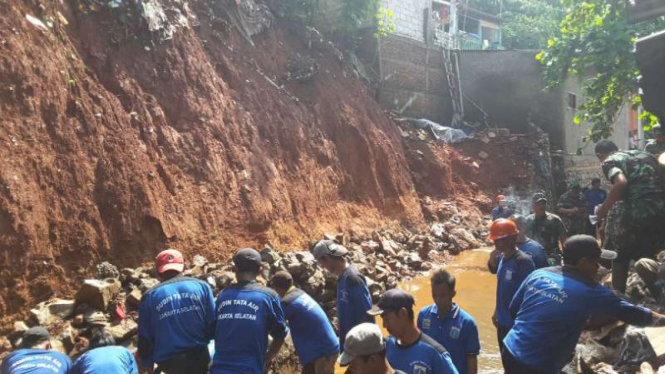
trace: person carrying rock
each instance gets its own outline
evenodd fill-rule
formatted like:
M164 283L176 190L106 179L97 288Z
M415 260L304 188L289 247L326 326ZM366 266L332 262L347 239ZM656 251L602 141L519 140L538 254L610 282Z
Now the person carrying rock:
M517 243L517 248L531 257L534 263L536 269L550 266L549 265L547 255L543 246L539 243L527 237L525 227L525 217L521 215L515 214L509 218L516 224L518 230Z
M534 213L528 216L525 221L526 235L543 246L548 256L549 265L561 265L561 257L559 243L563 244L567 237L567 233L565 225L559 216L553 213L547 212L547 200L544 193L535 193L532 198L532 208Z
M660 156L665 150L665 132L662 128L661 124L658 123L651 127L650 132L655 138L648 140L645 146L645 151L652 154L656 157Z
M314 257L322 268L338 277L337 288L337 312L339 327L340 347L344 347L344 340L347 333L355 326L361 323L368 322L374 322L374 318L365 313L372 308L372 298L365 279L354 266L348 263L346 257L348 250L344 247L330 240L321 240L315 244L311 251Z
M245 248L237 252L233 258L235 274L238 282L224 289L217 297L216 306L215 353L210 374L229 374L233 373L254 374L263 374L280 350L289 331L277 293L255 281L261 269L261 254L252 248ZM268 335L272 336L272 341L268 347Z
M515 223L508 219L501 219L493 222L491 226L489 239L494 241L495 249L491 252L488 264L490 272L497 275L496 305L492 320L494 325L497 329L497 335L499 346L503 352L503 340L513 324L513 318L510 313L509 307L513 297L524 280L536 269L531 257L517 248L517 237L519 232ZM502 351L502 361L505 367L506 360Z
M24 332L19 349L11 353L4 359L0 368L0 374L30 374L37 373L62 374L68 374L72 366L70 358L65 354L51 350L50 333L43 327L37 326L31 328Z
M413 308L415 301L411 295L399 289L392 289L382 294L376 306L367 312L371 316L382 316L383 326L391 335L386 342L386 356L391 366L407 373L430 374L459 374L452 361L450 355L444 347L433 339L419 330L414 319L415 315Z
M605 247L617 252L618 256L612 263L612 287L621 293L625 292L630 261L645 258L653 258L661 247L665 238L665 231L662 227L662 223L665 218L665 175L658 165L657 161L653 155L639 150L622 151L611 141L605 140L598 143L595 148L596 154L601 163L603 173L612 186L607 198L597 211L598 219L605 219Z
M338 361L341 367L349 367L349 372L356 374L406 374L405 372L393 369L386 359L386 344L380 329L375 323L362 323L352 328L345 338L344 351Z
M167 374L207 374L210 358L207 347L214 329L214 298L211 287L206 283L197 279L184 276L185 262L182 253L174 249L168 249L159 253L155 259L155 266L161 282L142 296L139 308L138 333L138 352L142 366L146 368L149 374L153 374L155 362L161 372Z
M95 329L90 339L89 344L90 350L86 352L76 360L70 374L138 374L138 369L136 361L133 354L126 348L121 346L117 346L115 340L111 334L101 329Z
M601 285L595 280L599 267L599 260L616 258L617 253L601 249L596 239L588 235L575 235L565 242L563 254L564 266L541 269L534 272L523 282L510 304L510 310L515 322L504 340L504 367L506 374L557 374L572 359L576 345L589 316L593 314L603 314L617 318L627 323L642 326L665 323L665 316L643 307L633 305L618 297L609 289Z
M477 325L474 318L452 300L456 295L456 280L453 274L444 269L440 269L435 271L431 278L431 292L434 303L422 309L418 314L417 327L425 334L431 337L444 347L450 354L453 363L460 374L478 374L478 356L480 352L480 344Z
M572 182L569 190L560 196L558 204L558 212L563 221L565 226L567 229L567 234L571 236L579 234L584 234L586 231L587 209L587 202L581 190L580 183L577 181Z
M303 368L301 374L334 374L334 369L340 350L338 339L327 316L319 304L306 293L295 287L291 274L285 271L279 271L272 277L270 284L280 297L283 310L288 323L290 332L296 352Z

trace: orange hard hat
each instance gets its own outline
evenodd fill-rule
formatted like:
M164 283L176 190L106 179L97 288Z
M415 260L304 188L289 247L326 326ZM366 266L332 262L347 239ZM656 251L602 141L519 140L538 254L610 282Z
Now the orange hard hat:
M518 235L519 231L515 222L509 219L496 219L492 224L490 228L490 232L489 239L494 241L508 237Z
M496 201L502 201L506 200L506 197L503 195L497 195L495 198Z

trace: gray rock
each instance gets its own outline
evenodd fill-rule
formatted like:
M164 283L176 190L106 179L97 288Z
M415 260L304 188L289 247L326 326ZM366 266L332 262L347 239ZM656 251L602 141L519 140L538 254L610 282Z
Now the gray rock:
M71 300L55 299L40 303L30 311L31 314L39 324L39 325L46 326L56 323L72 315L75 306L75 302Z
M194 266L201 267L201 268L208 264L210 262L203 256L199 255L195 255L192 262Z
M93 279L85 280L79 291L77 292L76 297L77 303L85 303L90 306L99 310L105 311L108 307L109 303L120 291L121 285L118 279L112 278L109 278L102 280Z
M274 250L271 247L267 246L261 251L261 257L263 262L266 262L270 264L274 264L281 259L281 257L278 252Z
M102 262L96 266L96 279L116 278L120 278L120 272L117 267L113 265L108 262Z
M138 330L138 326L136 322L129 318L125 318L119 323L105 326L105 330L111 334L117 342L123 341L131 337L136 334Z
M142 292L138 289L133 289L127 296L126 301L127 305L137 310L141 302L142 296Z
M217 287L221 290L236 282L236 278L235 273L228 271L220 271L222 272L217 272L214 274L216 282Z
M159 280L153 278L149 278L145 277L147 278L141 278L139 281L139 288L142 293L144 293L148 291L160 283Z

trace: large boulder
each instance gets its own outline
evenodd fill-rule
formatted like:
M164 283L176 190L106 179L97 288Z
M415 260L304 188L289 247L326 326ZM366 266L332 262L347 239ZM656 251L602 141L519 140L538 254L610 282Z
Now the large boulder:
M39 324L43 326L47 326L62 320L68 317L74 312L75 302L71 300L57 299L50 300L40 303L30 311L32 315Z
M76 303L84 303L98 310L106 311L110 303L120 291L121 287L120 280L113 278L106 278L108 279L101 280L93 279L85 280L82 286L76 295Z
M120 278L120 272L117 267L108 262L102 262L96 266L96 279L116 278Z
M131 337L136 334L138 330L138 324L128 317L119 323L106 326L105 330L113 336L116 341L123 341Z

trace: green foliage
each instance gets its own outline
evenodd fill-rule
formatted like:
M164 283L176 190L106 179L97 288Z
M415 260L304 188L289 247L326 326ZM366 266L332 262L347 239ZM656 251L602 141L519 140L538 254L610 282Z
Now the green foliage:
M502 44L509 49L537 49L544 48L548 39L558 32L558 26L565 14L560 0L469 0L469 6L500 17L503 21L502 30Z
M391 33L395 33L394 12L390 9L379 7L379 8L375 16L377 25L376 31L374 35L377 40Z
M634 43L638 35L646 35L662 25L662 21L648 22L636 25L628 23L625 17L627 1L613 0L562 0L568 12L560 25L560 35L549 40L546 49L535 57L545 66L545 77L551 87L560 84L569 75L579 76L582 86L582 91L586 100L580 107L574 123L585 121L592 125L587 135L587 140L595 142L611 136L616 116L626 101L635 106L640 105L639 97L635 96L638 91L638 72L634 52Z
M381 0L342 0L342 10L340 16L340 24L347 35L353 35L362 25L366 21L373 18L371 17L376 14Z
M279 12L281 17L297 22L302 23L308 26L313 26L314 18L315 13L319 10L319 0L281 0L280 3Z

